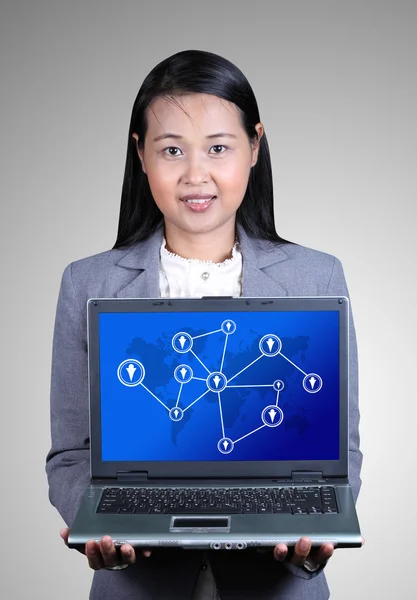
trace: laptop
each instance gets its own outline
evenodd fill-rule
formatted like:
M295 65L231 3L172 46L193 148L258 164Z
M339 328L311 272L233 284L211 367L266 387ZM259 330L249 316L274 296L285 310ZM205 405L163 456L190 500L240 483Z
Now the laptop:
M87 540L110 535L118 547L126 542L137 548L172 547L210 550L242 550L252 547L272 547L281 542L293 547L301 536L308 535L316 547L327 541L338 547L361 547L361 535L348 475L348 322L349 302L346 297L235 298L211 297L196 299L90 299L88 303L88 346L90 409L91 482L87 489L69 535L69 547L83 548Z

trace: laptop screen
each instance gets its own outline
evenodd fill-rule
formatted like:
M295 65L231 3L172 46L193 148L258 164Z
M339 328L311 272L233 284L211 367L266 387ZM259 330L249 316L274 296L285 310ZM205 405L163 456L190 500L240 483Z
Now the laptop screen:
M99 315L99 341L102 461L252 461L339 460L339 314L337 310L264 312L104 312Z

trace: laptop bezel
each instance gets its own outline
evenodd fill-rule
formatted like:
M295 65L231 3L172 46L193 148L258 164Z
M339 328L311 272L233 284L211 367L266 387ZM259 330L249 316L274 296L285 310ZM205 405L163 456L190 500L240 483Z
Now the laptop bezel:
M306 297L222 298L186 299L173 299L92 298L87 301L87 314L90 430L90 463L92 479L116 478L119 473L146 473L149 478L175 478L256 479L289 479L293 471L305 471L322 472L324 477L347 478L348 474L349 361L349 299L344 296L328 296ZM248 311L283 311L287 310L312 311L339 311L339 459L314 461L305 460L285 461L139 461L102 461L102 454L100 384L99 335L99 314L105 312L154 312L223 311L239 312Z

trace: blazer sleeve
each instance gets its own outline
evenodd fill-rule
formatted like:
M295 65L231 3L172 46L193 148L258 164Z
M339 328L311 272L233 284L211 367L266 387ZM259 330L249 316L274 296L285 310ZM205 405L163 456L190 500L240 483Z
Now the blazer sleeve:
M355 503L356 503L362 482L360 476L363 456L360 450L360 441L359 426L360 416L358 400L358 353L356 336L349 294L341 262L335 257L333 267L325 295L332 296L345 296L349 298L349 466L349 482L351 486ZM313 570L306 568L294 565L288 561L284 561L285 567L296 576L305 579L311 579L315 577L323 570L324 566L314 568L312 563Z
M350 298L344 275L343 269L339 260L335 258L333 270L329 282L327 291L327 295L332 296L342 295L349 298L349 474L349 482L351 486L355 502L356 503L362 483L360 478L363 456L360 450L360 436L359 429L360 415L358 397L358 353L357 342Z
M72 268L70 264L63 273L57 306L53 339L51 378L50 413L51 423L51 447L46 459L46 470L49 487L49 499L59 512L68 526L72 524L81 501L82 495L90 479L89 442L88 375L86 318L82 310L72 279Z

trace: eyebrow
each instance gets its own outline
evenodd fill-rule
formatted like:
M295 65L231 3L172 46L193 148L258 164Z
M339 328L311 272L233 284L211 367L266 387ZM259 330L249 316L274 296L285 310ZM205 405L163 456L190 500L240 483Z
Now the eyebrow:
M166 133L157 137L152 141L156 142L161 140L169 138L174 139L183 139L183 137L177 134L170 133ZM206 136L206 139L210 139L223 137L236 139L236 136L232 134L223 132L218 132L220 133L213 134Z

